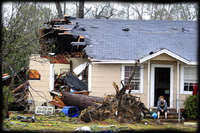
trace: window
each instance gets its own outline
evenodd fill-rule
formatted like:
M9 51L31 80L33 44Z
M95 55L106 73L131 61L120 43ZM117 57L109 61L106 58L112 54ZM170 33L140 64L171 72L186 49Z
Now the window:
M184 67L184 92L192 92L193 91L193 87L197 84L198 80L197 79L197 68L195 67Z
M135 71L135 74L132 80L131 79L131 84L130 89L135 90L140 90L140 67L130 66L125 66L124 71L125 71L124 78L125 84L128 82L129 78L131 75L133 71L133 69L137 69Z

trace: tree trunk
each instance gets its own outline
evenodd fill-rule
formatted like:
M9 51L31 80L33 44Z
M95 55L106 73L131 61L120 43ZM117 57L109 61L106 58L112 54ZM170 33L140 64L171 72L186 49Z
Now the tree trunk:
M78 18L84 18L84 0L80 0L79 3L79 7Z
M66 13L66 2L64 2L64 11L63 9L64 12L64 16Z
M63 94L63 101L66 106L78 106L83 108L87 108L89 106L97 106L99 102L101 105L103 102L103 98L91 96L84 95L78 94L74 94L66 92L61 93Z
M61 5L59 1L57 1L55 2L57 11L58 12L58 16L59 18L63 18L62 12Z

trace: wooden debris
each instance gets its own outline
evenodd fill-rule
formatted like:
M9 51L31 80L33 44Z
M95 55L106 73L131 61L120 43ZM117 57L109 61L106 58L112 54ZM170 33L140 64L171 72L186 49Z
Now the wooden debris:
M87 122L89 122L95 120L100 120L98 121L104 120L110 118L115 118L117 121L122 122L137 122L141 121L145 114L150 113L150 112L140 100L140 98L129 93L131 92L130 89L128 95L125 91L131 87L129 87L132 79L135 73L135 68L129 78L128 82L124 87L124 84L121 90L119 90L119 88L115 82L113 82L113 85L116 91L116 95L109 95L105 97L103 102L101 105L97 106L90 106L81 112L80 116L79 117L82 121ZM135 67L137 67L137 62L136 65Z
M27 80L26 82L20 85L16 88L13 90L12 89L12 93L15 93L21 89L25 88L28 84L29 86L29 82Z

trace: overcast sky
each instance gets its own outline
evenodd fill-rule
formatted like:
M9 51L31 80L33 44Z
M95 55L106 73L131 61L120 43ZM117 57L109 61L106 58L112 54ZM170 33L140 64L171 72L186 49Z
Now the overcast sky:
M71 16L75 15L73 13L75 12L76 8L75 2L66 2L66 8L68 12L66 14ZM12 4L12 2L5 2L2 4L3 9L2 12L3 10L3 15L6 16L11 14ZM56 5L55 7L55 2L39 2L36 4L39 4L43 6L51 9L53 13L57 14ZM85 5L84 3L85 8L89 8L92 7L92 8L96 7L99 3L100 2L85 2ZM123 3L115 2L111 4L113 5L113 7L118 10L122 10L123 9L122 4ZM62 9L64 9L64 5L65 4L61 3ZM148 19L148 18L147 14L146 16L143 17L147 19ZM86 18L88 17L86 16L85 16ZM131 20L131 17L130 18Z
M76 6L74 1L72 2L66 2L66 10L67 10L66 14L70 16L74 16L75 18ZM12 3L10 2L4 2L2 8L3 6L3 16L9 16L10 12L11 14ZM56 5L55 7L55 2L50 2L52 3L46 2L37 2L37 4L39 4L48 8L50 8L55 15L57 14ZM124 7L126 6L123 6L130 3L124 3L126 2L121 3L117 2L111 2L113 7L116 9L120 11L121 10L125 10ZM104 2L88 2L86 1L84 5L86 9L87 8L93 7L91 8L94 9L94 7L98 6L100 4L98 3L102 3ZM130 18L128 19L134 19L134 18L136 14L133 15L133 10L130 10ZM146 20L150 19L150 16L146 13L144 13L143 19L147 19ZM116 15L117 16L111 17L113 18L117 18L126 19L126 16L120 16L120 17ZM133 4L138 6L136 7L140 7L141 5L140 3L137 3ZM62 3L61 1L62 11L64 8L63 1ZM88 15L89 14L85 15L85 18L91 17L92 16L88 16ZM192 10L196 10L193 8L189 9Z

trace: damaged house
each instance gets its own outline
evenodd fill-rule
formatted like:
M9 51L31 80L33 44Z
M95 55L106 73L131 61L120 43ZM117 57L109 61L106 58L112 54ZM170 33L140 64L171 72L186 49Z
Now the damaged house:
M116 20L98 19L77 19L66 16L62 19L54 19L50 22L46 23L46 27L42 27L40 30L41 39L40 37L41 51L40 55L31 55L29 69L36 73L29 81L31 87L35 89L35 92L32 88L32 99L34 99L36 105L41 105L45 102L53 100L50 92L55 91L56 85L55 81L58 76L65 72L70 72L74 74L84 83L82 91L88 92L86 95L103 97L106 94L111 94L115 93L112 84L114 80L120 87L124 83L126 83L132 71L134 64L138 61L140 67L136 69L136 73L131 83L135 85L131 93L134 95L139 96L141 100L148 108L152 108L156 107L158 98L162 94L168 103L168 107L174 109L183 108L183 103L186 98L191 95L198 82L197 77L197 22L187 21L153 21Z

